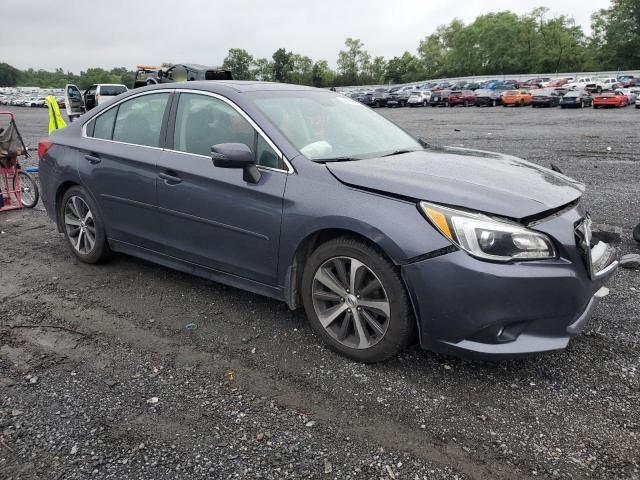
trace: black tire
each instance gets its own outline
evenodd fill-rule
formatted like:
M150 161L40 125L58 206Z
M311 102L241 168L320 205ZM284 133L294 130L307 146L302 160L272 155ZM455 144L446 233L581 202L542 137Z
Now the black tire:
M428 106L428 102L426 101L424 101L423 104L424 107L427 107Z
M639 224L634 228L633 233L633 237L636 241L640 242L640 224Z
M391 262L376 249L360 240L346 237L341 237L323 244L314 251L307 260L301 284L302 300L311 326L327 345L333 350L353 360L368 363L384 361L395 355L407 346L415 336L415 323L408 295L399 273ZM329 260L342 257L352 258L364 264L377 278L384 290L389 306L388 326L384 334L372 346L365 348L349 347L332 336L322 325L314 307L313 292L316 272Z
M38 203L40 194L37 182L33 177L26 172L20 170L17 175L13 177L13 189L17 190L16 179L19 178L20 182L20 186L22 193L22 198L21 198L23 207L28 208L34 208ZM26 196L25 193L31 194Z
M378 101L376 101L374 105L375 108L380 108L380 102Z
M492 107L496 107L497 106L497 102L494 98L494 100L492 100L492 104L491 105Z
M58 213L60 221L63 226L63 231L69 247L73 254L80 260L85 263L92 264L100 263L108 258L111 252L106 237L104 226L98 209L92 197L86 192L84 188L76 185L68 189L64 194L58 208ZM65 211L69 202L73 197L79 197L88 207L92 215L92 222L95 234L95 242L91 250L85 253L81 252L75 247L70 235L70 229L65 224Z
M581 100L580 105L579 109L580 107L580 109L584 109L585 105L583 100Z
M469 106L469 103L466 99L463 104L463 105L465 108Z

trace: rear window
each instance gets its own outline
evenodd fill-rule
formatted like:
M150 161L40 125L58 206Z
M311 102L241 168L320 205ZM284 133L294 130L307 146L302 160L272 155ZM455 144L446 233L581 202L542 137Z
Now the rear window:
M122 85L105 85L99 87L100 91L99 90L99 95L104 96L116 96L127 91L126 87Z
M231 72L227 71L211 70L207 70L205 73L205 79L208 80L232 80L232 77Z

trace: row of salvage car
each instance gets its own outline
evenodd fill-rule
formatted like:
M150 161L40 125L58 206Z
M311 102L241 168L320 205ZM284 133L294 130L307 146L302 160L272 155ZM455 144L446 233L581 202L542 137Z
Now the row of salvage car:
M563 94L552 88L527 91L523 89L502 91L486 89L473 90L439 90L435 91L423 90L412 91L406 94L381 90L355 95L346 95L374 108L385 107L423 107L488 106L521 107L525 106L540 107L585 108L602 108L609 107L620 108L635 104L636 108L640 109L640 88L622 89L597 94L584 90L570 90Z
M636 87L634 78L603 78L594 83L589 78L566 78L553 81L546 79L533 79L527 82L507 81L494 81L479 83L459 83L442 82L438 84L427 84L368 90L357 89L342 92L347 96L375 108L381 107L456 106L515 106L578 108L623 107L634 104L640 109L640 86Z

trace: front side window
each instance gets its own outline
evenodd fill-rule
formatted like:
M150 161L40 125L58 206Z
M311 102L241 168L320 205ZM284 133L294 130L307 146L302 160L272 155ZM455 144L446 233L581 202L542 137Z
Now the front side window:
M217 98L205 95L182 93L179 98L175 124L174 139L174 150L210 157L212 145L227 143L239 143L247 145L256 156L257 165L283 169L283 164L279 156L240 113L227 103Z
M113 133L113 140L127 143L155 147L160 147L160 135L164 114L170 95L169 93L159 93L155 94L143 95L121 103L119 106Z

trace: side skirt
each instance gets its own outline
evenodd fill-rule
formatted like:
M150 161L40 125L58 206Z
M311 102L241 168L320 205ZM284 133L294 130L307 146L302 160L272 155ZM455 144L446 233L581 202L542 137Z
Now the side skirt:
M109 245L113 251L129 255L173 269L233 287L275 299L281 301L285 301L283 288L271 286L242 277L210 268L158 252L117 240L112 239L108 239Z

